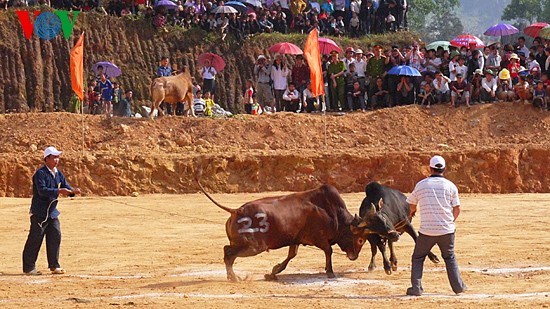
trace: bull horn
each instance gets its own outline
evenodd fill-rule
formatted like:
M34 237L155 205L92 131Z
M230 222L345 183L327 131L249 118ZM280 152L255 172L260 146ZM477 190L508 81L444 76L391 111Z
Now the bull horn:
M367 223L363 220L356 226L359 228L365 228L367 225Z
M367 216L371 216L376 214L377 210L376 206L372 203L371 202L371 206L367 213Z
M384 203L383 198L380 198L379 202L378 203L378 208L381 209L383 207Z

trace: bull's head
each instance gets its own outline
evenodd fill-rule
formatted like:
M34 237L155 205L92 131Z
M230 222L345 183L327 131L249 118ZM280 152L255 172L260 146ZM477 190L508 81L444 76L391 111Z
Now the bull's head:
M372 203L362 219L357 216L357 214L351 229L356 247L357 246L363 246L369 234L377 234L392 241L396 241L399 239L399 235L390 219L381 211L383 207L383 201L381 198L378 203L378 212L375 205Z

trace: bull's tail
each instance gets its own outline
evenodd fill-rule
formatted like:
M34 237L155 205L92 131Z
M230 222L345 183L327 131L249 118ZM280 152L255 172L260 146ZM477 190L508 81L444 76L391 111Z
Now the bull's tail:
M235 210L222 205L213 199L213 197L207 192L206 191L200 182L199 177L200 179L200 175L202 175L202 168L200 168L198 173L194 173L196 174L194 176L197 183L202 192L205 194L207 198L211 201L217 206L222 209L232 214L236 211Z

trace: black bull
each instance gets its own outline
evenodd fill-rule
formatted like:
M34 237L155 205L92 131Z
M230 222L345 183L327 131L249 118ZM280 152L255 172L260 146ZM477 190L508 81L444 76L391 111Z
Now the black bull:
M405 232L409 234L416 243L417 234L411 223L412 217L410 217L410 207L406 200L406 196L400 191L387 187L381 185L375 182L371 182L365 188L366 196L363 201L360 208L360 218L356 216L352 228L352 232L359 243L363 243L368 240L371 246L372 257L367 270L371 271L376 267L375 262L375 256L378 248L382 254L385 272L389 275L393 271L397 271L397 261L393 247L393 243L399 239L399 236ZM431 261L435 263L440 262L436 255L431 252L427 255ZM385 246L387 240L390 250L390 261L387 260Z

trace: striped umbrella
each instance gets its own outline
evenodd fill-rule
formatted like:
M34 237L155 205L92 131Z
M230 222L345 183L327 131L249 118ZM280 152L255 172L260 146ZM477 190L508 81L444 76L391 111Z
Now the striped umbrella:
M548 26L543 28L538 32L538 36L545 39L550 39L550 26Z
M485 47L485 44L477 37L472 35L464 34L458 36L452 40L450 41L451 45L458 47L465 46L465 47L469 47L473 46L477 49Z

